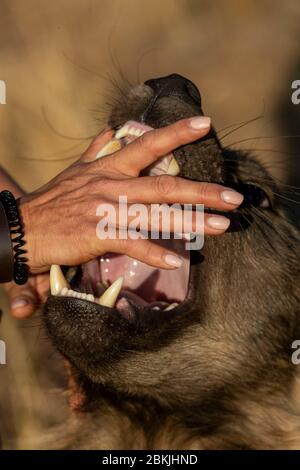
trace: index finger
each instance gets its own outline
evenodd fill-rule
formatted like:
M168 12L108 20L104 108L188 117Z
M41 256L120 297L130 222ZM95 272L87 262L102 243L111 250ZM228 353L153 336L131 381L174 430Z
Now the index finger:
M203 116L194 116L196 117L181 120L170 125L159 129L155 129L147 132L133 142L128 144L126 147L107 157L107 163L112 164L114 168L129 176L138 176L141 170L147 167L160 158L168 154L179 147L199 139L204 136L209 132L211 124L210 118ZM97 165L97 161L93 164Z

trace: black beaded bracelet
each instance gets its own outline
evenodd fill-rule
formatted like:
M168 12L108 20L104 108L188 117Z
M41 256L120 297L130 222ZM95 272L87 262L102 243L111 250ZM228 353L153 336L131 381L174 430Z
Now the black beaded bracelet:
M10 191L5 190L0 193L0 200L5 212L10 233L12 249L14 253L12 257L13 261L13 279L18 284L25 284L28 279L29 270L26 263L28 259L23 256L27 251L22 248L25 244L23 227L16 199Z
M13 279L13 252L10 231L5 210L1 202L0 203L0 283L8 282Z

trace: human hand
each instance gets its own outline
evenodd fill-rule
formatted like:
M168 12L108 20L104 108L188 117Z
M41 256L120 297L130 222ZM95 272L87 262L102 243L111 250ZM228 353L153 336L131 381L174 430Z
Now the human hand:
M203 204L208 207L224 211L236 209L244 198L235 191L217 184L196 182L177 177L165 175L155 176L138 176L142 170L180 146L194 141L206 135L210 129L210 119L203 117L196 117L179 121L167 127L150 131L118 151L108 156L95 160L97 153L112 137L112 131L106 131L96 138L82 157L43 187L27 196L21 198L20 208L24 224L28 262L32 273L39 273L49 270L51 264L68 265L77 265L88 261L106 252L122 253L153 266L173 270L181 265L181 259L177 255L147 239L133 240L129 239L101 240L96 236L96 228L99 218L96 214L97 209L101 203L117 205L119 194L128 197L128 203L142 203L148 206L153 203ZM229 220L223 216L211 214L204 214L204 234L217 235L222 233L229 227ZM193 232L195 227L192 223L189 231Z

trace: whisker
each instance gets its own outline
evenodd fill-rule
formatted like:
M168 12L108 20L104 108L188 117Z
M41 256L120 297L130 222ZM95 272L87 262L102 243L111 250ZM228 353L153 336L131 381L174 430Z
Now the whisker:
M286 155L292 157L298 157L299 155L294 153L282 151L283 150L268 148L243 148L243 147L239 150L247 152L268 152ZM231 144L231 145L224 147L224 148L228 150L232 149L235 144Z
M286 188L284 191L291 194L300 195L300 192L295 191L300 189L300 187L294 186L283 182L278 178L274 176L270 177L263 177L255 175L255 181L270 184L272 184L272 181L277 181L280 186ZM251 177L252 173L245 171L244 172L244 176L247 177ZM226 163L226 167L227 166L230 168L235 169L235 166ZM243 168L239 166L239 170L242 174L243 172ZM272 192L275 194L277 194L273 192L275 191Z
M240 129L258 120L263 118L264 116L265 108L262 113L255 117L243 122L230 125L217 131L218 134L223 131L228 129L234 126L238 126L233 129L225 134L226 135L221 136L220 141L221 141L227 137L228 136Z
M228 144L227 147L233 146L239 144L255 140L266 139L294 139L292 138L299 139L300 137L300 135L276 135L272 136L254 136L247 138L242 139L238 141Z
M151 52L156 51L154 50L158 48L153 47L145 51L144 52L140 57L137 64L137 82L138 84L141 83L141 76L140 72L141 64L144 58Z
M63 134L52 125L49 120L46 114L45 108L43 105L41 109L42 111L42 115L46 123L51 130L58 136L68 140L78 140L82 141L91 139L91 138L95 137L95 135L80 137L69 136L65 134Z

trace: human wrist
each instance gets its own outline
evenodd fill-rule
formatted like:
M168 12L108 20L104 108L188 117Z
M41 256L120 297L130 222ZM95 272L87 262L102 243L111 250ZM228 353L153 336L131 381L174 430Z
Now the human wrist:
M24 231L25 237L25 244L24 248L26 251L27 264L31 273L35 273L39 272L36 249L35 246L36 245L35 241L36 235L35 230L33 225L32 208L32 202L30 197L24 195L18 199L18 205Z
M27 258L25 257L26 251L24 248L25 243L24 238L24 229L18 203L11 191L6 189L0 192L0 199L2 212L1 217L1 282L14 280L16 284L26 284L28 277L28 271Z

